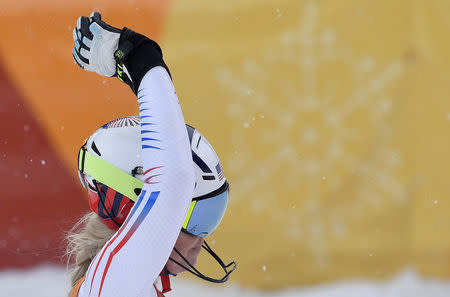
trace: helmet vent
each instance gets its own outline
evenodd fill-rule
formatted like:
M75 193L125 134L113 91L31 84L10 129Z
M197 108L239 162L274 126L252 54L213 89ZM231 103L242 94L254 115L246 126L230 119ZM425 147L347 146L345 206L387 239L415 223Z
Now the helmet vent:
M135 188L134 191L137 196L139 196L141 192L142 189L138 188Z
M192 155L194 163L203 171L201 172L208 173L212 173L211 169L208 166L194 151L192 151Z
M95 146L95 142L92 142L91 147L94 151L96 153L100 156L101 156L101 154L98 149L96 145Z
M215 176L211 175L204 175L202 176L203 180L215 180L216 179Z

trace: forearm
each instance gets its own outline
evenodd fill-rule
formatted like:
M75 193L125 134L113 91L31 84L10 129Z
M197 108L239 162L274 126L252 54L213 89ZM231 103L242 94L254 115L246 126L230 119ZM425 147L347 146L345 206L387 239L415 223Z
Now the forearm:
M141 116L142 156L146 182L139 198L126 221L116 234L103 248L92 263L80 293L79 297L89 296L139 296L143 291L152 290L151 286L166 263L176 241L192 197L194 186L194 171L189 142L181 109L171 80L166 70L161 67L154 67L144 76L137 93Z
M104 76L115 76L129 85L138 98L141 119L142 155L145 183L141 193L126 220L116 233L105 245L91 263L78 297L96 296L139 297L154 292L152 285L167 261L177 238L190 203L194 188L194 171L190 146L181 109L160 48L156 42L127 28L119 29L111 26L103 21L100 14L96 12L89 17L80 17L73 33L75 44L72 54L76 63L85 70L92 71Z

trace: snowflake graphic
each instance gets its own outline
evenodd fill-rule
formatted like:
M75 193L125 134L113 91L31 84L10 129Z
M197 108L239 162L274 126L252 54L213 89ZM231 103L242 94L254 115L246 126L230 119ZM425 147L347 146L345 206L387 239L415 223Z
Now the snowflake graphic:
M280 34L271 48L262 48L241 64L240 69L220 68L216 74L216 79L223 88L231 93L227 114L231 121L240 123L241 129L233 130L232 141L234 157L228 160L227 167L233 179L233 203L247 201L253 214L269 214L273 224L282 224L287 239L295 242L306 238L317 257L317 263L326 262L324 255L326 233L336 237L344 236L349 226L349 221L356 218L369 209L376 210L387 203L400 203L406 199L407 193L401 182L395 177L402 164L402 156L392 143L392 137L390 120L393 109L393 101L388 94L405 71L402 61L394 61L380 69L375 58L356 54L350 49L338 45L336 33L331 29L319 28L320 8L315 2L309 2L303 8L297 25ZM350 192L343 191L350 188Z

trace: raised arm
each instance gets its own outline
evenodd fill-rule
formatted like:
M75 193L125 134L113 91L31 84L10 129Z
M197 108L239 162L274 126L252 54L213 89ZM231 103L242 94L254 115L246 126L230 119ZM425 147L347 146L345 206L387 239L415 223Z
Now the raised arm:
M154 294L153 283L166 263L176 241L191 200L194 187L194 170L189 142L181 109L167 67L162 58L161 50L155 42L126 28L119 30L104 23L98 14L94 14L89 18L80 18L74 32L75 46L73 53L75 61L84 69L106 76L117 76L131 87L138 99L141 121L142 156L146 182L138 199L126 221L113 237L106 244L92 262L78 296L83 297L92 296L139 297Z

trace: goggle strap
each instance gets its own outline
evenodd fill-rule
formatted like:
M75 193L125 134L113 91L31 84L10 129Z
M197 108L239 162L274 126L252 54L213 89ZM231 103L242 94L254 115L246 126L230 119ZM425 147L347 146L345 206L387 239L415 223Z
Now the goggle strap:
M88 174L97 181L109 187L113 188L118 192L136 202L138 196L133 190L137 188L142 189L144 182L130 175L107 162L91 153L86 150L85 145L83 145L80 150L78 156L78 160L79 172ZM189 208L188 213L182 227L186 229L197 201L192 201Z
M89 152L82 146L79 156L79 169L80 171L89 175L99 182L113 188L118 192L135 202L138 196L133 190L137 188L142 189L144 182L132 176L100 158Z
M84 173L84 166L85 154L86 150L85 147L85 143L81 148L78 154L78 168L81 173Z

